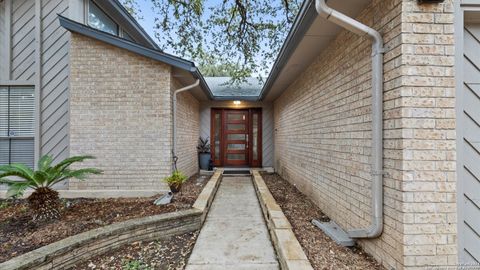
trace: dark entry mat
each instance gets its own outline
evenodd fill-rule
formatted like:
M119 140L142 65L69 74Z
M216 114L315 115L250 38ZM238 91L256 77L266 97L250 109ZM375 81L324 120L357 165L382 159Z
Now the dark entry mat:
M227 170L222 173L225 175L250 175L250 171L248 170Z

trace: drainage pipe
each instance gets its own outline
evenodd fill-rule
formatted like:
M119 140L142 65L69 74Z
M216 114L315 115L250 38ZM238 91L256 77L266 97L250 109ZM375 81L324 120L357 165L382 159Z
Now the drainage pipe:
M383 114L383 56L384 52L383 43L383 39L380 33L373 29L327 6L325 0L316 0L316 9L320 16L350 31L359 35L363 35L367 34L372 40L372 135L372 219L370 227L366 228L354 229L347 231L348 235L353 238L375 238L381 235L383 228Z
M177 119L176 121L177 115L177 94L181 93L182 92L187 91L200 85L200 80L198 79L192 84L179 89L175 90L173 94L173 133L172 137L173 137L172 158L172 171L176 171L177 152L177 129L176 125Z

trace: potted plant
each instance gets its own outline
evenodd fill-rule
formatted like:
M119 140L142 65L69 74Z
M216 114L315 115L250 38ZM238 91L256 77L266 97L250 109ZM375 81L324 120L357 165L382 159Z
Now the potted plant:
M210 161L210 146L209 139L200 137L198 143L197 148L199 155L199 163L200 169L204 170L208 170Z
M103 171L93 168L86 168L74 170L69 168L73 163L85 161L83 160L95 158L91 156L76 156L68 158L60 162L56 165L52 167L53 158L48 155L44 155L38 162L38 169L35 171L23 164L15 164L0 166L0 184L6 184L8 187L7 197L14 197L21 196L27 188L34 189L32 193L27 199L29 207L33 212L33 219L36 221L55 219L60 217L60 202L58 192L52 188L53 185L71 178L85 180L86 176L90 174L101 174ZM6 177L16 177L12 179Z
M164 177L164 182L166 182L169 186L172 192L173 193L177 193L180 191L182 184L186 181L188 177L184 175L184 174L177 170L175 170L172 175L165 178Z

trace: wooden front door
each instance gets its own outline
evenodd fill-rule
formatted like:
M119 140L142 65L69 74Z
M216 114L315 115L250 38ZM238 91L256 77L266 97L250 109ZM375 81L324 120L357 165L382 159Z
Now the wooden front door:
M247 166L249 163L248 156L248 141L249 137L248 120L248 110L225 110L225 114L223 126L224 130L224 142L223 146L224 158L223 162L224 166Z
M261 109L212 109L211 126L211 147L212 159L215 166L234 167L243 167L247 166L256 167L261 167Z

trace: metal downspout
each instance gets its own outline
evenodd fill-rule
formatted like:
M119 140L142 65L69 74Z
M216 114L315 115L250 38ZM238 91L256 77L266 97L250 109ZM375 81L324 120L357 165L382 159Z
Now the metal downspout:
M327 6L325 0L316 0L316 9L320 16L346 29L359 35L366 34L370 36L373 42L372 47L372 175L373 179L372 184L372 219L370 227L350 230L346 233L352 238L375 238L381 235L383 230L383 60L384 48L383 39L380 33L373 29Z
M199 86L200 82L199 78L192 84L179 89L175 90L173 94L173 133L172 137L173 137L172 158L172 171L175 171L176 169L177 151L177 129L176 125L177 111L176 113L177 105L177 94L181 92L187 91L195 87Z

